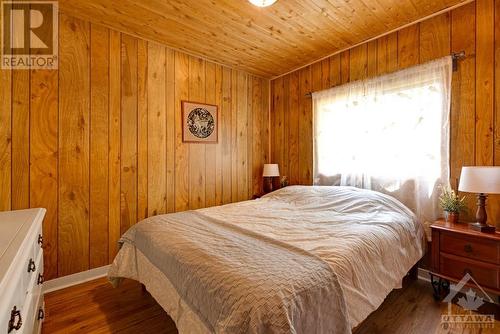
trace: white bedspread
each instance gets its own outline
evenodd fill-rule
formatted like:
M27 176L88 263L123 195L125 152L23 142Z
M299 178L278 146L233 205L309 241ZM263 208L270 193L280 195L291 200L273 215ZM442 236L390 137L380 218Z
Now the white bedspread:
M260 199L198 210L199 216L207 217L207 220L220 221L271 240L286 244L295 249L299 249L323 261L331 270L340 286L335 296L326 296L332 300L343 301L345 309L342 315L352 328L356 326L381 304L391 290L400 286L402 278L408 271L422 256L425 242L423 229L409 210L396 200L380 193L348 187L323 187L291 186L267 195ZM123 277L137 278L137 259L131 260L131 249L135 246L131 237L136 231L146 224L155 224L156 228L161 225L160 221L176 220L175 213L151 218L136 225L124 236L124 240L132 240L132 244L121 249L120 253L128 252L126 256L119 254L110 269L110 278ZM323 306L324 300L306 300L307 304L302 312L315 314L314 308ZM312 321L308 326L302 326L296 331L306 333L319 332ZM138 251L144 254L157 267L153 256L148 256L147 251L138 247ZM323 314L324 319L335 319L337 315ZM166 278L170 274L164 272Z

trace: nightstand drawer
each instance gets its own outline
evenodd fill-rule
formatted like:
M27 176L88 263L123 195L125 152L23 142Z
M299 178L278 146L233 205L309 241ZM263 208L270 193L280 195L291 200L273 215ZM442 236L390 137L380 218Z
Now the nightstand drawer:
M476 281L480 286L495 289L499 288L499 279L500 267L495 265L462 259L456 257L452 255L440 253L440 273L446 276L460 280L468 272Z
M478 261L500 264L500 243L492 240L479 239L454 233L454 234L443 232L440 235L440 250L447 253L463 257L480 260Z

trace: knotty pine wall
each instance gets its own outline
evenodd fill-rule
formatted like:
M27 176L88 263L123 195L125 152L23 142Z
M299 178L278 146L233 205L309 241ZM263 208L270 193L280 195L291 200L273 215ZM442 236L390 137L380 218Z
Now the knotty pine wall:
M312 113L311 98L304 95L308 92L317 91L345 83L391 72L464 50L468 57L459 62L458 71L453 74L451 118L451 185L457 186L462 165L500 165L500 0L478 0L454 10L361 45L271 81L271 161L279 163L283 176L288 174L291 184L311 184L313 160L312 133ZM500 227L500 200L498 196L490 196L488 205L489 221ZM467 219L472 219L476 209L474 196L469 196L468 205L471 210Z
M45 245L45 277L49 279L109 264L117 251L117 239L133 224L150 215L210 206L248 199L255 193L261 193L261 167L268 160L269 122L269 81L234 70L96 25L60 14L59 71L0 70L0 210L21 209L31 207L45 207L48 211L43 225ZM184 99L217 104L219 108L219 140L217 144L188 144L182 142L180 101Z

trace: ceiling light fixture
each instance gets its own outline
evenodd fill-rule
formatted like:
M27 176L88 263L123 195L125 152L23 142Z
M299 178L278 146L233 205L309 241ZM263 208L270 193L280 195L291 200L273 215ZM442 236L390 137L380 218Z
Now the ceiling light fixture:
M266 7L271 5L275 3L278 0L249 0L249 2L256 6L261 7Z

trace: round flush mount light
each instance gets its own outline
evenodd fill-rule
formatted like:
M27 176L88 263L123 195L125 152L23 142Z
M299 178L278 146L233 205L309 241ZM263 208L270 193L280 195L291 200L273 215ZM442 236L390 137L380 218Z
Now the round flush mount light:
M275 3L278 0L249 0L249 2L256 6L261 7L266 7L271 5Z

